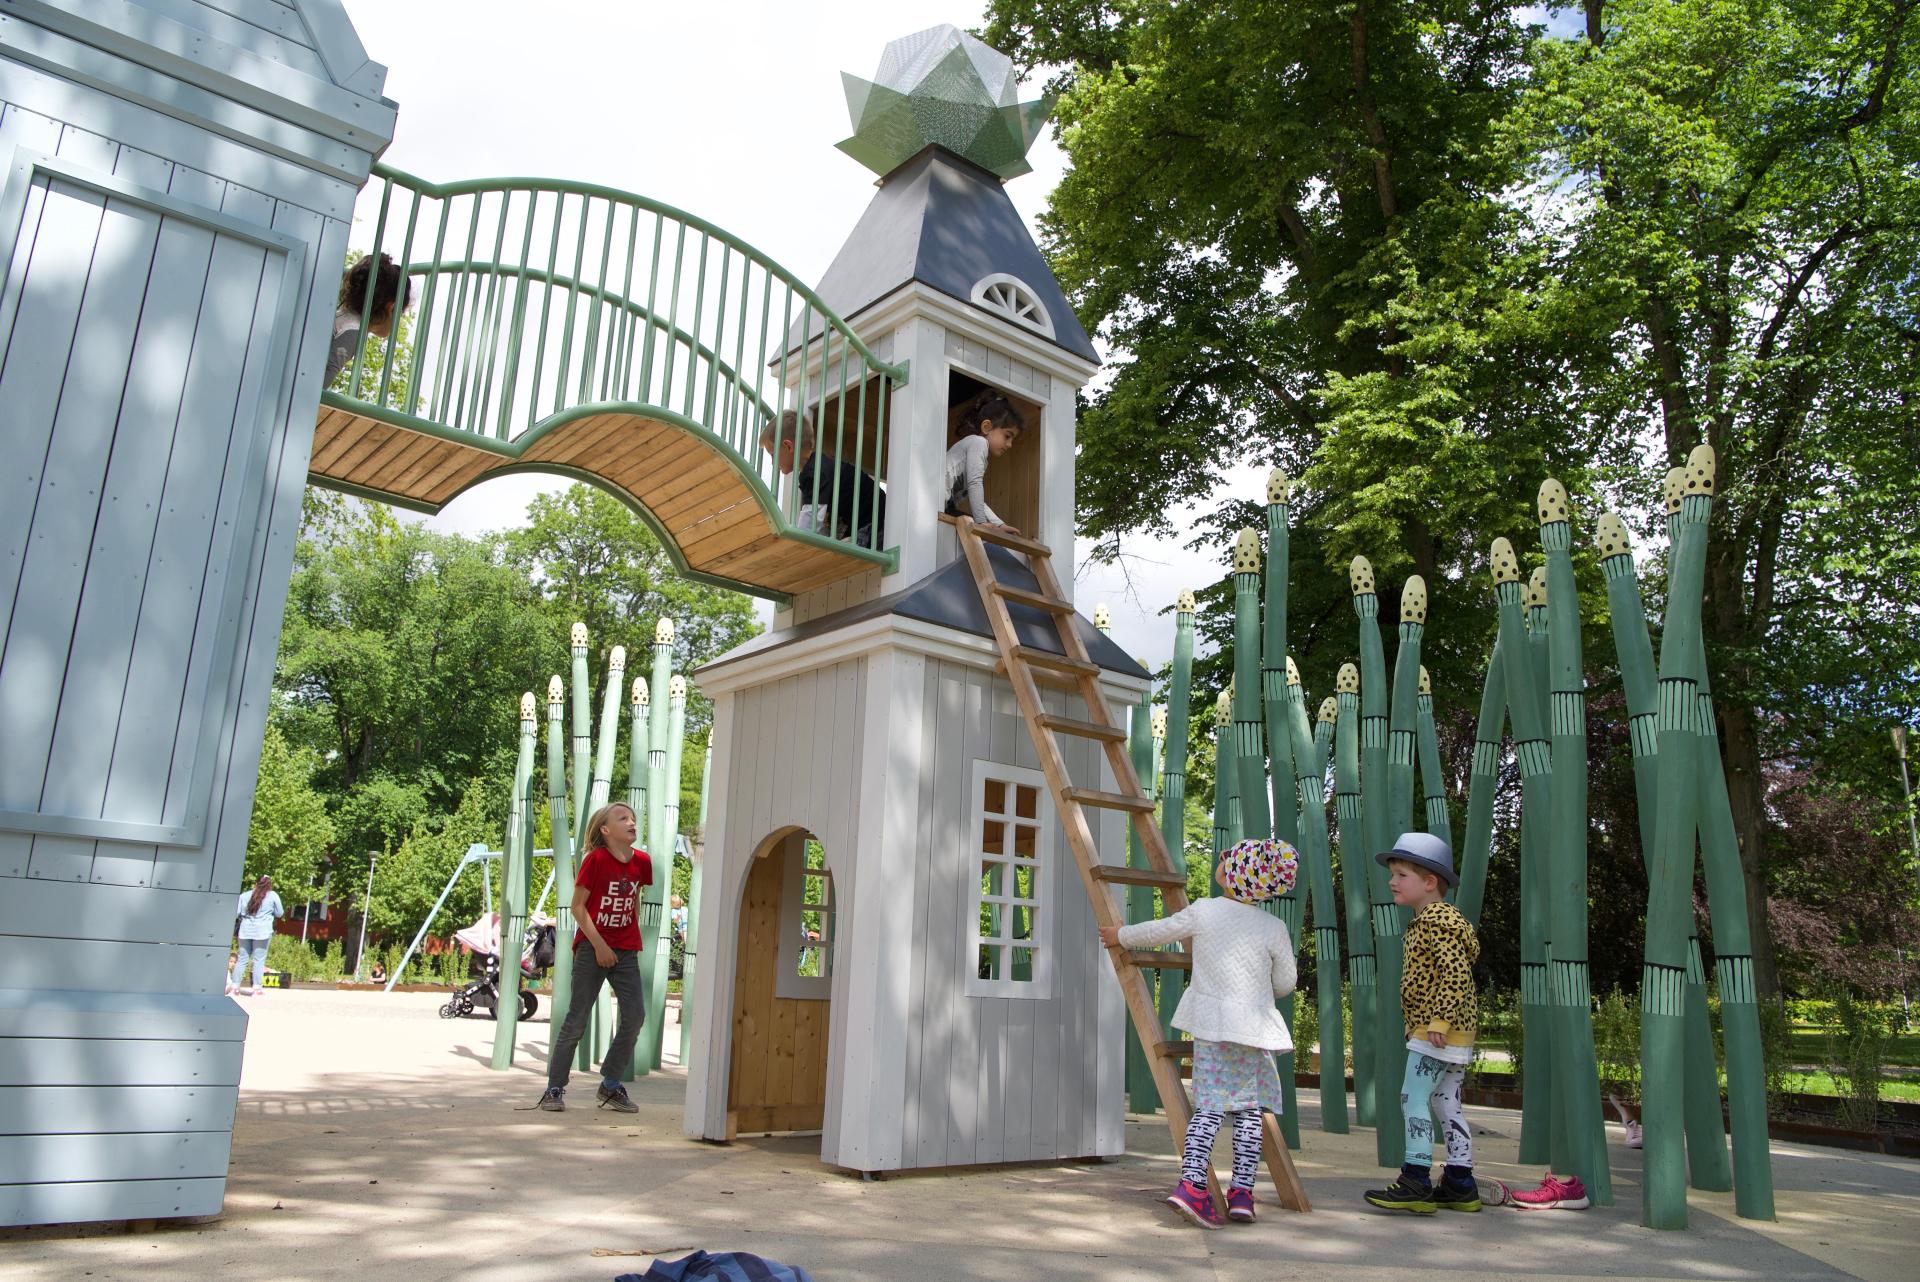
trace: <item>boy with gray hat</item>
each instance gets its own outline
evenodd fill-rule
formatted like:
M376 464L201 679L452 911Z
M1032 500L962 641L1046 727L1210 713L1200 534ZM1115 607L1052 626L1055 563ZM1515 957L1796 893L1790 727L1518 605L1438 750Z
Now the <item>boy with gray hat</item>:
M1461 1112L1461 1089L1477 1031L1477 998L1472 969L1480 951L1473 927L1445 897L1456 881L1450 847L1444 839L1427 833L1407 833L1376 859L1390 870L1390 885L1395 903L1415 911L1404 932L1404 967L1400 990L1409 1054L1400 1098L1406 1131L1405 1165L1389 1188L1365 1192L1367 1202L1383 1209L1430 1215L1438 1209L1470 1212L1482 1209L1472 1167L1472 1135ZM1430 1172L1437 1127L1444 1139L1447 1156L1443 1179L1436 1185Z

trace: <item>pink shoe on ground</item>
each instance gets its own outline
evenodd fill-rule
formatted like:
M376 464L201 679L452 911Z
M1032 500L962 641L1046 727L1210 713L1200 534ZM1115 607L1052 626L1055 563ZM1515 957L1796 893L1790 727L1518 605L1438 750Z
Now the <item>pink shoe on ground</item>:
M251 989L252 996L262 996L265 990L261 987L257 986Z
M1226 1195L1228 1219L1241 1223L1252 1223L1255 1219L1255 1204L1252 1190L1230 1187Z
M1183 1179L1165 1201L1202 1229L1216 1230L1222 1228L1225 1221L1216 1207L1208 1189L1203 1186L1197 1186Z
M1584 1209L1591 1205L1584 1184L1577 1176L1569 1176L1564 1180L1548 1172L1538 1188L1530 1190L1513 1190L1510 1195L1511 1204L1523 1210Z

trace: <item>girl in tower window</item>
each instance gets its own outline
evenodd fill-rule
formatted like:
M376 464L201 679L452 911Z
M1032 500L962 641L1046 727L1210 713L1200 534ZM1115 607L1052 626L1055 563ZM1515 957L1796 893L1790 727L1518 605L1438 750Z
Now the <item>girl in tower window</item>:
M1003 456L1014 446L1025 427L1023 416L1006 398L990 391L982 393L966 410L960 424L963 435L946 453L944 478L945 512L950 515L970 515L979 526L1012 534L1021 532L1006 522L986 503L983 483L990 460Z

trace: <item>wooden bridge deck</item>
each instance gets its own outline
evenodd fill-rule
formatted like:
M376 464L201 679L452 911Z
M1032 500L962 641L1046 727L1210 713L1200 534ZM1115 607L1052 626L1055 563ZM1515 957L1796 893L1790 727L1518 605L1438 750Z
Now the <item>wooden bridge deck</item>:
M310 479L431 512L492 475L525 470L590 473L646 509L690 571L786 595L833 583L875 567L873 561L781 535L733 458L682 428L629 412L601 413L563 422L509 446L477 437L465 443L322 404L309 465Z

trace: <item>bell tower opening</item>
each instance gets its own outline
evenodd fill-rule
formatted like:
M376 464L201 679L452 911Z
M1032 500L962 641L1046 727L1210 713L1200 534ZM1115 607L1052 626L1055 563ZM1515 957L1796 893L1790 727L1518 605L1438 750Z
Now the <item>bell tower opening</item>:
M1040 530L1042 474L1042 406L1008 388L985 382L958 370L948 370L947 449L968 434L961 421L982 394L1001 396L1016 408L1025 425L1008 453L990 462L983 487L987 504L1006 522L1032 537Z

